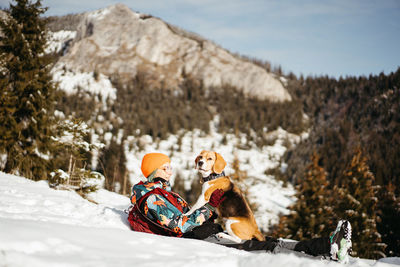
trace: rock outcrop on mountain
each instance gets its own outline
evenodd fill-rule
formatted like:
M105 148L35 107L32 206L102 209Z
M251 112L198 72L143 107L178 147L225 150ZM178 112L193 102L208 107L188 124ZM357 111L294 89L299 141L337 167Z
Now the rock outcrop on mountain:
M84 13L80 18L75 39L61 58L58 63L74 71L89 72L95 71L110 76L117 74L123 79L129 80L139 72L147 73L155 87L176 88L184 75L188 75L203 81L204 85L208 87L212 86L231 85L241 90L247 95L253 96L274 101L290 101L291 97L278 78L264 69L248 61L240 59L210 41L187 34L155 17L135 12L124 5L118 4L97 11Z

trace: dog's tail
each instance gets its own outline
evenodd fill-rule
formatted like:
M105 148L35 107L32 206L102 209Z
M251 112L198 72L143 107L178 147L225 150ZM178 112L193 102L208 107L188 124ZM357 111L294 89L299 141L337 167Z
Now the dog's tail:
M259 230L258 228L257 230L254 234L254 236L257 240L261 241L265 241L265 237Z

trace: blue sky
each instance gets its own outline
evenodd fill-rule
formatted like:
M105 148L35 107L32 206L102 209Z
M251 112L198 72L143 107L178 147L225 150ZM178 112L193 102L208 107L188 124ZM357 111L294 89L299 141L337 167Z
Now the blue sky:
M153 15L184 29L198 34L213 41L229 51L271 62L274 66L281 65L285 73L292 72L298 75L325 75L339 77L378 74L383 71L387 74L400 68L400 0L213 0L108 0L42 0L42 5L50 8L45 15L60 15L94 10L118 3L122 3L139 12ZM10 0L0 0L0 7L8 7Z

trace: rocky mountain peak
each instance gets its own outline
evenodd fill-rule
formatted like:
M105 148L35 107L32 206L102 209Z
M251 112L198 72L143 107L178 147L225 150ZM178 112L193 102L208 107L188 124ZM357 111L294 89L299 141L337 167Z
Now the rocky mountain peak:
M250 62L240 59L208 40L189 34L152 16L135 12L123 4L117 4L100 10L84 13L77 27L76 37L67 51L58 62L65 65L70 69L85 72L91 72L96 71L108 76L116 74L123 79L127 80L134 77L139 71L149 74L154 86L159 87L176 88L182 79L182 75L189 74L193 77L202 80L205 86L220 86L225 84L234 86L250 96L256 96L263 99L267 98L273 101L290 101L291 97L278 78L264 69Z

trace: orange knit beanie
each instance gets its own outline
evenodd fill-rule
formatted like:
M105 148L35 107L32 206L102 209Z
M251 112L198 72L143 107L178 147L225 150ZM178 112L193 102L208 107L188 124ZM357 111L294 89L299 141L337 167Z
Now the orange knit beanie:
M160 153L148 153L143 157L141 165L141 169L143 174L146 178L150 175L157 169L161 167L164 164L168 162L171 163L170 159L167 155Z

